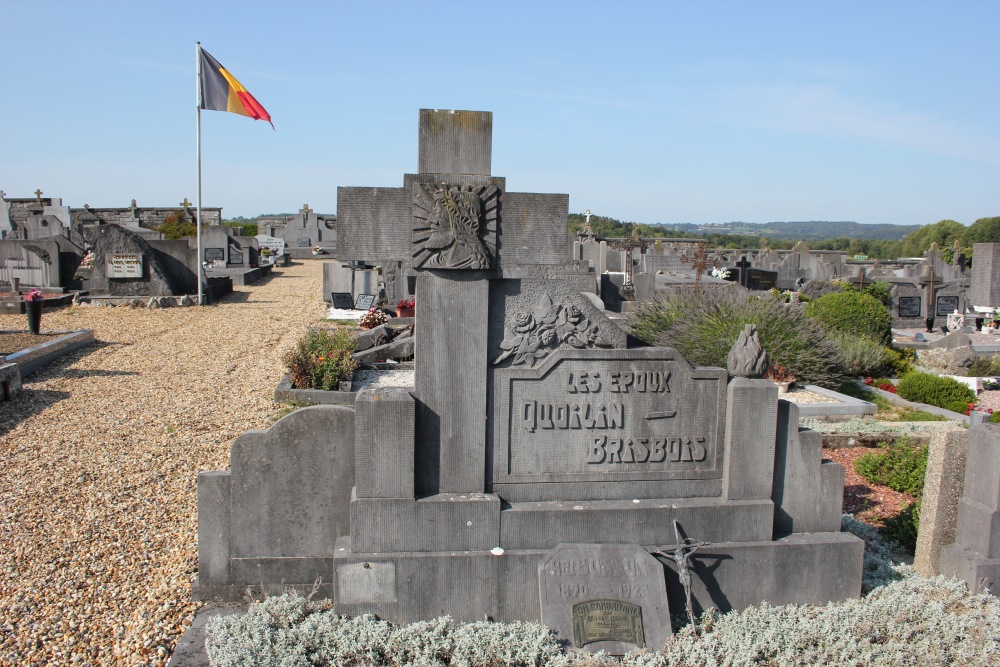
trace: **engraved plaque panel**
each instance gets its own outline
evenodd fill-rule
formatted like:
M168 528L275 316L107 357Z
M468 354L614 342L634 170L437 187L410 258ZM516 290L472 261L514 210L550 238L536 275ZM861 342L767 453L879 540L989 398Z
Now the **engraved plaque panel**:
M111 254L108 258L106 265L106 274L109 279L136 278L143 278L143 256L140 254Z
M726 377L724 369L693 367L674 350L667 348L622 350L557 350L535 367L512 366L495 372L494 484L534 484L540 482L584 482L601 483L637 480L711 480L722 478Z
M594 600L577 604L572 606L573 630L573 645L579 648L598 641L618 641L632 644L640 648L645 647L641 608L637 605L617 600Z
M204 261L210 262L219 261L223 261L225 258L225 252L223 248L204 248Z
M898 302L898 317L903 318L909 318L920 317L921 313L921 297L917 296L910 296L906 297L899 297Z
M576 647L592 652L603 651L617 655L640 648L658 649L664 646L671 633L670 619L663 565L638 545L588 544L559 544L539 565L539 585L542 622Z
M959 306L959 296L938 296L936 302L936 316L944 317L953 313Z

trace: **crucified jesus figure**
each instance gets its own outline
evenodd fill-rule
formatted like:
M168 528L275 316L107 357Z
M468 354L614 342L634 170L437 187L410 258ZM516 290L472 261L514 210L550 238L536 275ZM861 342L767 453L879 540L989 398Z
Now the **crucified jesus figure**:
M678 523L675 519L673 522L676 546L659 550L655 553L671 558L676 564L680 582L684 589L686 602L685 607L692 627L697 631L697 627L695 623L691 594L692 584L692 576L689 564L689 558L700 548L711 543L701 541L697 542L687 537L681 539Z

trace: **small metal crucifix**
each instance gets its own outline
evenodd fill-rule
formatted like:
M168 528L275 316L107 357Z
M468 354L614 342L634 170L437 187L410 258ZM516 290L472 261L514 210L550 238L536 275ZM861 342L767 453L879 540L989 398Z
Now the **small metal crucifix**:
M679 580L685 591L686 611L692 627L697 631L694 617L691 592L693 580L689 564L690 557L700 548L711 544L710 542L700 541L695 541L690 538L681 538L679 526L676 518L673 522L675 537L675 547L658 550L654 553L671 558L676 563Z
M706 250L706 243L702 241L696 244L696 250L690 257L686 253L679 258L682 263L691 265L695 272L695 285L700 287L701 278L705 270L710 265L708 261L709 256ZM717 258L710 264L713 268L717 267L719 262Z

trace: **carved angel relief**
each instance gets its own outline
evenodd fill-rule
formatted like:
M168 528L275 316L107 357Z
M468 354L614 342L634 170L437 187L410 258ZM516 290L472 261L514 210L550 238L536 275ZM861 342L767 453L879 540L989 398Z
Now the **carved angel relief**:
M431 269L458 269L481 270L490 268L496 251L496 230L501 192L494 186L464 186L422 183L414 185L413 267Z
M505 337L500 346L504 352L492 363L497 364L509 357L513 357L511 364L533 366L536 361L545 357L562 344L567 344L576 348L611 347L612 343L603 337L596 325L589 321L580 308L574 305L553 304L549 296L544 293L538 304L529 312L517 313L506 322Z

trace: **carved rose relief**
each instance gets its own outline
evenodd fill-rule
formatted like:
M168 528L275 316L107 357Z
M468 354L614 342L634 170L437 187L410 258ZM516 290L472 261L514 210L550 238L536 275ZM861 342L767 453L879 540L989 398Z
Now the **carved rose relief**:
M494 365L512 356L512 364L533 366L536 361L545 357L562 344L567 344L575 348L610 347L612 343L605 339L596 325L590 322L578 306L553 304L549 296L543 294L538 304L529 312L517 313L507 321L505 337L500 346L504 352L494 361Z
M414 189L413 268L482 270L491 268L495 247L496 221L499 204L499 190L492 186L459 186L442 184L415 184Z

